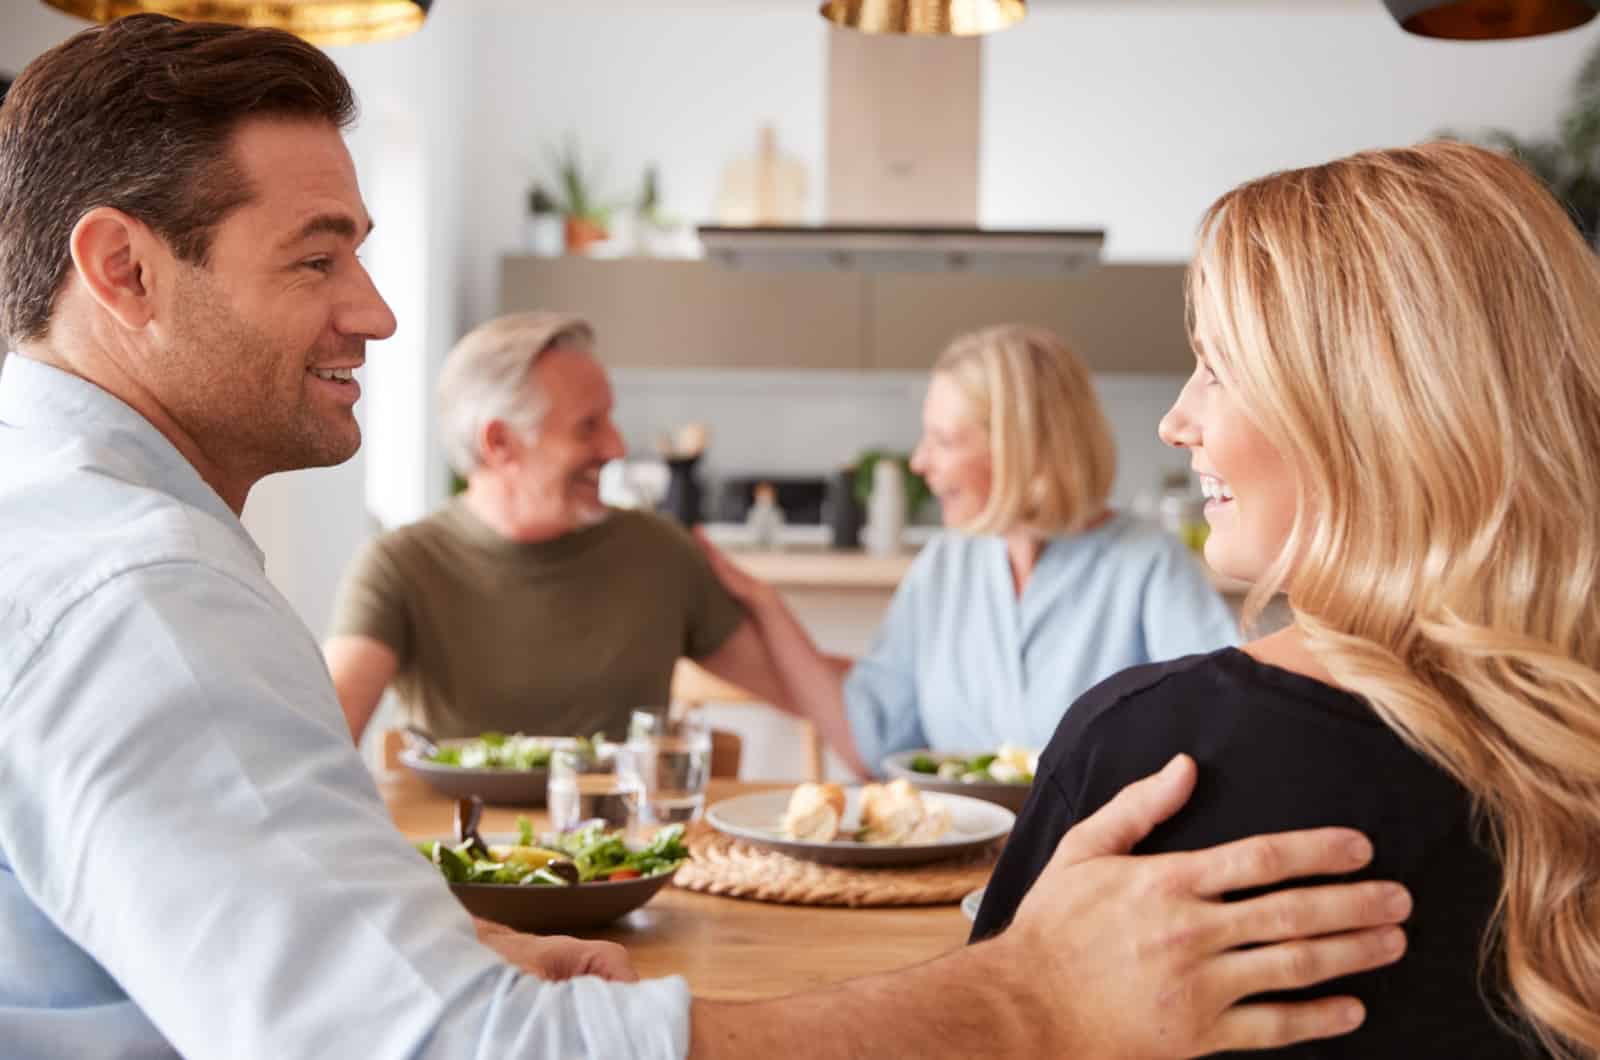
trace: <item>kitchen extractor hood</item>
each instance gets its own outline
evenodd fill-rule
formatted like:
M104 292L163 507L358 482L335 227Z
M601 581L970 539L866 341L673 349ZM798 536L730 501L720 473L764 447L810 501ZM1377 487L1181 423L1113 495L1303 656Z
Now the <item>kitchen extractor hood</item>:
M1105 234L1103 230L1050 230L980 229L971 227L859 225L733 227L707 225L698 230L708 258L726 267L746 269L839 269L869 271L966 271L980 273L1066 273L1097 265Z
M874 36L836 28L829 33L825 145L824 224L796 227L792 218L770 213L699 227L699 235L709 260L732 268L1056 274L1097 266L1106 233L1101 229L979 228L978 207L983 42L973 37ZM776 200L769 192L757 201Z

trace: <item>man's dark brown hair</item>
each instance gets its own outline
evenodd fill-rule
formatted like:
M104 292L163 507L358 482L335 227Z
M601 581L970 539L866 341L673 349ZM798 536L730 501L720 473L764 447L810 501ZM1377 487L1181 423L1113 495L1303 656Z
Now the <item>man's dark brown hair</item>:
M281 31L181 21L158 15L135 15L80 33L37 58L16 79L0 111L0 334L14 343L41 340L48 332L53 303L70 267L69 236L81 215L101 205L119 209L149 226L185 261L204 266L216 226L255 194L227 149L238 123L254 116L324 120L342 129L354 119L355 103L349 83L330 58L300 39Z

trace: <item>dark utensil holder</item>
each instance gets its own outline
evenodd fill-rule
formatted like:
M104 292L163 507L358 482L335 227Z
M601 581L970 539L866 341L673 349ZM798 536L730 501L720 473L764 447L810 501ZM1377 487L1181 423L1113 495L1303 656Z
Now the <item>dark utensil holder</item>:
M829 481L827 498L825 504L826 520L830 528L832 548L840 549L853 549L861 547L860 537L864 520L864 514L855 494L855 468L845 468L835 474Z
M668 487L660 509L686 527L691 527L701 522L702 504L702 488L694 470L699 460L698 456L691 458L671 458L666 461L669 471Z

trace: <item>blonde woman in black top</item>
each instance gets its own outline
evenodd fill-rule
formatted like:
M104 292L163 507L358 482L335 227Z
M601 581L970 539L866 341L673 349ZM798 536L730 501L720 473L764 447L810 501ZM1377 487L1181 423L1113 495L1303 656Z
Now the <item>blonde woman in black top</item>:
M1208 211L1188 283L1198 367L1160 429L1167 443L1187 449L1209 497L1207 559L1221 572L1254 581L1253 608L1281 589L1295 616L1289 629L1236 649L1126 671L1087 694L1068 714L1044 756L1035 790L994 876L974 932L985 936L1005 923L1061 833L1131 779L1180 749L1196 756L1202 773L1195 799L1140 849L1188 849L1260 831L1328 824L1358 826L1376 841L1374 871L1406 882L1417 898L1405 960L1344 985L1366 1001L1370 1018L1354 1036L1288 1050L1295 1057L1600 1057L1600 339L1600 266L1559 205L1515 162L1461 143L1373 152L1265 178L1231 191Z

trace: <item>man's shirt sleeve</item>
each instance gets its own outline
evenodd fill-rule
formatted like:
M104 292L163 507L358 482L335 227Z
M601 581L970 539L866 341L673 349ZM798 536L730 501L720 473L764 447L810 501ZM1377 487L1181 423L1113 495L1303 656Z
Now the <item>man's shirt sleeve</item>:
M165 562L123 573L90 593L61 617L0 702L0 831L16 881L44 916L110 974L177 1050L188 1057L681 1057L687 1050L689 993L680 978L624 986L591 978L551 984L517 973L476 940L471 921L434 871L396 830L347 735L313 640L281 603L229 574L196 562Z

